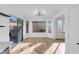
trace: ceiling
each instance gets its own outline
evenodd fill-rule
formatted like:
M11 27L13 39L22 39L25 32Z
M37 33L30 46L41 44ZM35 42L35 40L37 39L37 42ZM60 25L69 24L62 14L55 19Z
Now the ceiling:
M61 4L2 4L4 5L0 5L0 12L2 12L8 14L17 16L24 19L51 19L58 14L64 11L65 10L69 9L71 7L75 5L73 5L69 4L71 5L65 4L67 5L63 4L65 5ZM45 16L35 16L34 13L35 9L44 9L45 11Z

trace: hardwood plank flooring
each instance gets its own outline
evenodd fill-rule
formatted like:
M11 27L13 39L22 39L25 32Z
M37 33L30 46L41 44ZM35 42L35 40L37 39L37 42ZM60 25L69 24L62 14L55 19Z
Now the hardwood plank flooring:
M35 48L34 51L39 54L43 54L50 48L53 43L61 43L65 41L61 39L58 40L52 39L46 37L44 38L28 38L23 41L25 43L32 43L30 44L34 45L38 43L44 43L42 45ZM52 49L53 49L53 48L52 47Z
M64 51L64 47L66 46L64 45L65 44L64 39L50 39L50 38L44 37L44 38L27 38L24 40L19 44L16 47L15 46L13 50L14 52L12 52L14 54L18 53L18 54L27 54L30 53L30 54L45 54L46 53L46 54L61 54ZM28 45L27 43L30 43L31 45ZM39 45L39 43L41 43L41 45ZM38 45L37 45L38 44ZM18 52L19 51L19 52Z
M54 54L60 43L53 43L45 53L46 54L52 54L53 53Z
M30 54L35 51L33 50L37 47L42 45L42 43L38 43L36 44L31 47L26 49L22 52L19 54L27 54L25 53Z
M31 44L32 43L19 43L18 45L13 48L10 52L11 54L15 54L13 53L17 54L21 52L22 51L23 51L28 48Z
M55 53L56 54L65 54L65 43L60 43L60 44Z

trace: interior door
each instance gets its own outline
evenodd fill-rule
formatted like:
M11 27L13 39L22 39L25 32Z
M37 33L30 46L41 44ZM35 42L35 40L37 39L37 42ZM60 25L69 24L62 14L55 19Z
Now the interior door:
M69 53L72 54L79 54L79 45L76 43L79 43L79 6L77 7L76 7L70 10L69 13Z
M1 16L0 14L0 42L9 42L9 18L7 17Z

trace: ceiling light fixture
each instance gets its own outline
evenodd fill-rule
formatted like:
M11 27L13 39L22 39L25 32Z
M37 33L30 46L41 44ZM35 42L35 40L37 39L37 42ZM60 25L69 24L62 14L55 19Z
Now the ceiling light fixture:
M37 16L45 16L45 10L43 9L35 9L34 15Z

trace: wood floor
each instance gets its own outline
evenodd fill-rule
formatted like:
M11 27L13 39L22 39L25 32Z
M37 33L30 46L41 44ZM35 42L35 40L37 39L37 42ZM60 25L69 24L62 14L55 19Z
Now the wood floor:
M22 41L23 42L19 44L22 45L24 45L22 46L21 45L22 48L22 49L19 50L21 51L17 50L16 49L20 48L18 47L19 48L15 48L15 51L15 52L20 51L18 53L22 53L27 54L27 53L36 54L59 54L63 53L64 55L64 48L65 50L64 46L65 47L64 43L65 45L64 40L65 39L56 39L58 40L47 38L28 38ZM29 48L24 48L23 50L23 47L24 46L26 47L25 45L21 44L24 43L30 43L30 45L28 47ZM12 53L14 53L13 51Z

